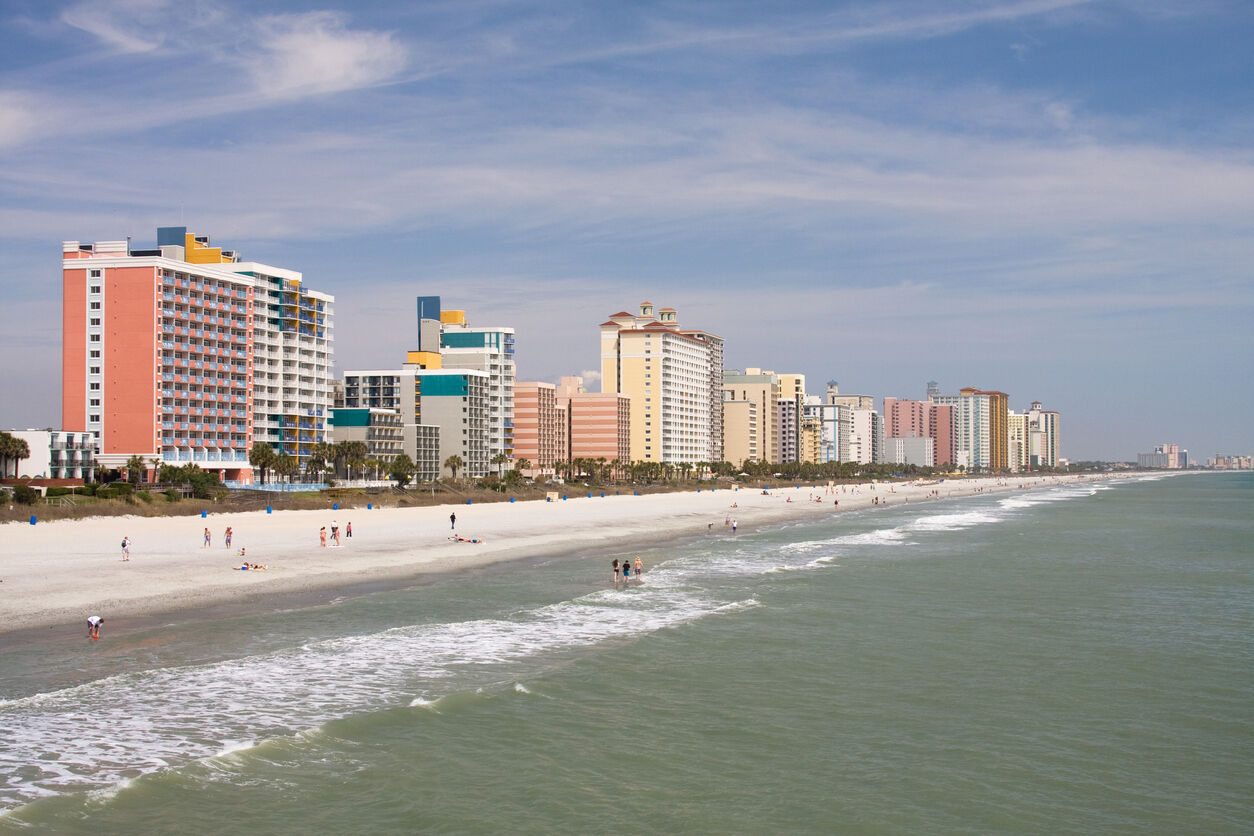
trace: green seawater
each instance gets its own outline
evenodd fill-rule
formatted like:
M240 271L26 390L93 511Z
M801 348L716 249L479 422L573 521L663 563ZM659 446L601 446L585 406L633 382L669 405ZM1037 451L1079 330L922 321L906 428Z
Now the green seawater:
M0 832L247 834L366 833L1252 833L1254 817L1254 473L1160 477L903 505L730 535L717 520L713 534L640 553L648 568L642 584L612 589L607 555L560 554L415 587L347 598L330 606L194 623L176 623L95 643L15 648L0 656Z

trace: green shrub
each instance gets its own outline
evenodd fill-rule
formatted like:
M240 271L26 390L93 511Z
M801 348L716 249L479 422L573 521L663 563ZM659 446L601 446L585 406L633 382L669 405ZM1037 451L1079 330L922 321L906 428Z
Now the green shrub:
M50 498L55 497L64 496L72 493L71 489L66 487L53 486L46 488L46 496Z
M39 500L39 492L27 485L16 485L13 492L15 501L19 504L30 505Z
M150 503L153 501L153 497L150 491L146 490L141 490L136 494L142 501L146 503Z
M179 491L175 489L169 489L163 492L167 502L171 502L172 503L180 501L181 495Z

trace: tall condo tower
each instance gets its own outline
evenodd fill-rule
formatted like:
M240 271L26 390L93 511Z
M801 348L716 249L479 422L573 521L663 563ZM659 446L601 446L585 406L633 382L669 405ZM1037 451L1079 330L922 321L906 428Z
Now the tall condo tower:
M183 226L158 229L156 249L132 249L129 241L63 242L63 425L66 430L91 433L97 461L104 467L122 467L133 456L175 465L193 463L228 480L251 481L248 453L255 442L266 442L303 463L312 445L323 440L332 399L333 296L306 288L300 272L242 260L236 253L211 246L208 237L189 234Z
M676 311L670 307L656 310L650 302L640 304L638 314L619 312L600 325L602 392L625 395L630 398L630 454L632 461L675 463L713 462L723 460L722 423L723 339L707 332L680 328Z

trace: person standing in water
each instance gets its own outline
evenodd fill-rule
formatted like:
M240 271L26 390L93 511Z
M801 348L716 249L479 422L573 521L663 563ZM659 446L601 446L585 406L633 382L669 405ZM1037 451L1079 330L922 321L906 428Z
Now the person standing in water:
M87 618L89 632L88 633L89 638L98 639L100 627L103 622L103 618L97 615L94 615Z
M617 589L620 579L620 566L619 561L616 557L612 562L613 578L613 584Z
M643 565L642 560L640 556L636 556L634 564L634 572L636 581L640 583L642 579Z

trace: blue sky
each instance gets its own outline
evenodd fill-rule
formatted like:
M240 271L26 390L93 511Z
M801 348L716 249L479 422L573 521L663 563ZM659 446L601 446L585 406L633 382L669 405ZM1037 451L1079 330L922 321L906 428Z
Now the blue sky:
M383 2L335 5L197 0L7 0L0 16L0 427L50 426L59 423L60 241L154 240L157 226L181 225L253 260L302 271L311 287L335 293L338 368L393 366L415 342L414 296L438 294L476 323L517 328L520 379L548 380L598 367L598 323L645 300L679 309L681 324L725 336L728 365L805 372L815 393L834 378L844 392L922 398L926 381L1007 391L1016 410L1037 399L1062 413L1063 456L1126 460L1162 441L1179 442L1197 456L1254 451L1254 336L1254 57L1254 6L1234 0L1059 0L826 3Z

